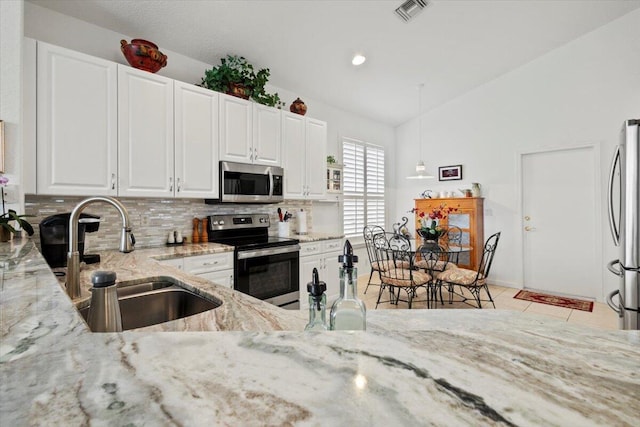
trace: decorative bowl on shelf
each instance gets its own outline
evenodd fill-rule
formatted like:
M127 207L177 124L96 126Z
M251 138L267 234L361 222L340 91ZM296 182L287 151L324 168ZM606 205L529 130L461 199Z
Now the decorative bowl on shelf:
M304 115L305 115L307 111L307 107L304 103L300 98L298 98L294 101L293 101L290 107L290 111L297 114Z
M128 62L132 67L153 73L158 71L167 64L167 56L158 50L158 46L155 44L146 40L140 39L132 39L130 44L125 40L121 40L121 50Z
M240 83L238 83L230 82L227 94L244 99L249 99L250 95L250 91L248 87Z

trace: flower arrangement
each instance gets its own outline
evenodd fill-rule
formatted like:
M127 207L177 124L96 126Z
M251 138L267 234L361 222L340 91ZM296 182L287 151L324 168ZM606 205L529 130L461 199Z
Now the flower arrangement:
M456 208L447 207L445 203L443 203L438 206L434 207L430 212L422 212L415 208L410 211L416 214L419 219L420 227L417 231L423 238L431 240L436 240L443 234L444 229L439 226L439 221L444 219L452 212L458 211Z
M4 195L4 187L8 184L9 180L4 176L0 174L0 192L2 203L2 215L0 215L0 241L8 241L11 233L16 234L20 232L11 224L14 220L20 227L26 231L29 236L34 235L34 230L30 223L23 218L30 215L17 215L13 209L6 210Z

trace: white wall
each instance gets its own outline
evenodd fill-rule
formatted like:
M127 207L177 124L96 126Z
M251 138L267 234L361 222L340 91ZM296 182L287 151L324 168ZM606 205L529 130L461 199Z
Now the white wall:
M602 271L603 292L617 288L617 279L604 268L605 261L616 257L607 226L605 199L607 172L623 121L640 116L640 11L636 10L611 23L567 44L440 107L424 114L422 118L423 156L429 170L437 174L437 166L463 164L463 181L440 183L436 180L417 183L403 179L414 167L418 150L416 120L404 124L395 131L398 148L396 167L397 194L395 215L400 216L413 206L413 201L424 189L447 190L469 187L471 182L481 182L485 199L485 236L502 230L500 243L492 272L494 282L516 287L522 286L521 214L520 210L518 156L523 152L547 148L595 144L599 147L600 163L601 206L603 254ZM558 212L558 220L570 220L570 214Z
M120 34L30 3L25 3L24 31L25 36L123 64L128 64L120 50L120 39L145 38L143 34L129 35ZM288 107L298 96L302 98L308 108L306 115L328 122L328 139L327 154L332 154L340 162L341 153L340 136L347 136L388 147L387 154L391 168L388 174L388 180L393 181L392 167L395 163L393 148L395 144L395 136L393 128L334 107L284 89L268 85L266 89L270 92L277 92ZM156 74L187 82L199 83L205 70L213 66L165 49L159 46L160 50L168 56L168 64ZM342 230L341 204L333 203L314 203L314 231L331 231ZM219 58L212 58L216 64Z
M22 153L22 94L22 59L23 1L15 0L0 2L0 120L4 120L5 134L5 142L4 155L5 165L4 174L9 180L9 185L18 189L21 182L22 169L21 165ZM6 209L14 209L19 213L23 213L23 195L19 189L16 203L6 204Z

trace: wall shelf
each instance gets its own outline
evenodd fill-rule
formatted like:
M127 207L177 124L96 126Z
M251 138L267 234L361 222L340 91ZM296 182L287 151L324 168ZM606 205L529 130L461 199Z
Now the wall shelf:
M332 164L327 164L326 183L326 187L327 193L341 194L343 189L343 169L342 165Z

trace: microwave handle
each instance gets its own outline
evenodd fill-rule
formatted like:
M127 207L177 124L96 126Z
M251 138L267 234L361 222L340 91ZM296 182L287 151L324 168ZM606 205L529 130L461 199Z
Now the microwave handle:
M268 168L269 182L269 197L272 197L273 195L274 187L273 172L271 168Z
M618 145L614 154L611 166L609 178L607 200L608 198L608 210L609 224L615 246L619 246L619 230L615 220L615 216L613 202L613 189L615 181L615 174L616 166L620 161L620 146Z

